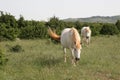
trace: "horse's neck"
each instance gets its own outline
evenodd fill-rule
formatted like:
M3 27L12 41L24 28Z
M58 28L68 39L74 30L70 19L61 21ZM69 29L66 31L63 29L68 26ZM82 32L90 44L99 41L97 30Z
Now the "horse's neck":
M73 29L73 40L74 44L73 45L78 48L80 48L80 36L77 30L75 29Z

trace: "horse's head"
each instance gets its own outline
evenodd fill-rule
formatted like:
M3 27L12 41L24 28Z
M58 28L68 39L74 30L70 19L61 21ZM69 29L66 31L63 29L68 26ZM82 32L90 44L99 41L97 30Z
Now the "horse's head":
M81 50L81 44L77 45L74 49L74 53L75 59L77 62L80 58Z
M90 29L91 28L87 27L85 28L86 38L87 40L90 36Z
M73 29L73 35L74 47L74 56L76 61L78 61L80 58L81 49L82 49L80 42L80 36L77 30L75 29Z

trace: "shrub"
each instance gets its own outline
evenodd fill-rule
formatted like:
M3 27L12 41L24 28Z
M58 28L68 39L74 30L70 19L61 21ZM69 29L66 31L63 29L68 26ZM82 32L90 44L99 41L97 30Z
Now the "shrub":
M92 36L95 36L100 34L100 31L102 27L102 24L98 23L93 23L95 24L91 24L90 27L92 31Z
M100 32L101 34L106 35L114 35L119 33L118 29L117 28L114 24L104 24Z
M14 28L9 28L11 29L7 29L5 36L6 38L10 40L14 40L18 37L19 33L19 30Z
M46 38L47 32L46 28L45 27L37 26L28 26L26 27L21 29L21 31L20 38L29 39L42 38Z
M116 23L116 25L119 31L120 31L120 21L119 19Z
M20 52L24 51L20 45L16 45L10 48L11 53L12 52Z
M0 41L7 40L15 40L15 38L17 38L19 34L20 33L18 28L13 28L10 26L6 24L2 23L0 23Z

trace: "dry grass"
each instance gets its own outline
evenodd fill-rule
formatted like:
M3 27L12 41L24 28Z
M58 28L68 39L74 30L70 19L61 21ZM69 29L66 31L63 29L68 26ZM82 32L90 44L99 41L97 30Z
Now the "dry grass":
M77 66L76 67L72 66L71 61L71 55L69 50L67 50L68 57L67 58L67 63L64 63L63 57L63 53L62 48L60 45L61 44L53 44L51 41L47 40L22 40L11 42L10 41L2 42L0 44L6 55L8 59L8 61L6 65L2 67L0 67L0 80L120 80L120 37L115 36L111 36L107 37L108 36L104 36L102 37L93 37L92 40L91 44L87 47L83 46L81 57L81 58ZM17 45L17 44L21 45L24 50L23 52L15 53L9 51L9 47L12 46Z

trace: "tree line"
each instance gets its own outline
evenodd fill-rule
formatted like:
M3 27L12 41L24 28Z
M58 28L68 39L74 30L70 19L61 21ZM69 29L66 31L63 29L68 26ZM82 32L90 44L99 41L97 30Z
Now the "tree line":
M38 39L36 38L44 39L49 37L47 33L47 30L48 26L55 30L58 33L56 34L60 34L62 29L69 27L73 27L77 28L80 33L82 27L85 26L90 26L90 27L92 31L92 36L103 35L116 35L120 33L120 20L118 20L115 24L111 23L101 23L97 22L93 23L83 22L78 21L74 22L65 22L64 20L60 20L60 19L54 16L49 19L50 20L46 22L44 21L27 20L26 21L22 15L20 15L20 17L17 21L14 16L9 13L5 13L1 11L0 14L0 41L7 40L15 40L16 38L25 39Z

